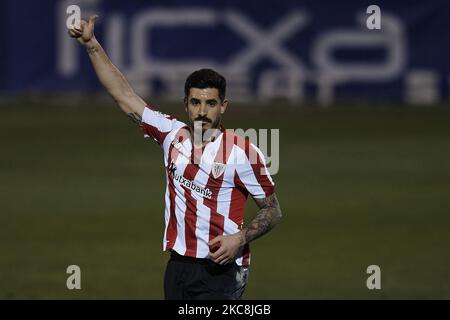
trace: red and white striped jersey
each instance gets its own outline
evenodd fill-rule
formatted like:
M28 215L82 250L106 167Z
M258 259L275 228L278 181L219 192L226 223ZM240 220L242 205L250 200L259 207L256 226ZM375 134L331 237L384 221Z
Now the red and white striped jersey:
M263 155L259 149L247 140L223 128L217 137L198 149L194 146L188 125L147 106L143 112L142 123L145 137L152 137L163 149L166 172L165 211L165 228L163 246L164 251L175 250L178 254L198 258L207 258L210 250L208 245L209 241L219 235L231 235L243 228L245 203L249 194L255 198L264 198L274 193L274 183L268 172ZM246 245L236 259L237 265L248 266L250 261L250 247Z

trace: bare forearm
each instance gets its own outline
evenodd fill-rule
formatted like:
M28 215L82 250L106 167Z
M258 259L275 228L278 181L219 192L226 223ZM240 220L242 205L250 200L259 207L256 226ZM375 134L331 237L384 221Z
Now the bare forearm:
M133 90L124 76L116 66L111 61L98 41L93 37L89 42L84 45L88 54L96 74L100 82L115 101L117 101L122 108L127 113L136 113L141 114L141 110L136 110L132 109L127 105L120 102L136 96ZM144 100L141 104L145 105Z
M259 211L254 219L250 222L248 226L241 231L242 235L242 240L243 244L248 243L260 237L265 234L273 228L280 221L282 216L281 211L276 195L272 193L272 195L262 200L257 202L260 207L260 211Z
M95 22L98 17L97 15L91 15L88 22L82 19L79 26L72 26L68 31L69 35L74 38L87 50L92 64L99 80L108 92L118 104L124 112L128 114L132 120L140 125L142 116L146 105L145 101L133 91L125 77L111 61L95 37L94 32L94 28Z

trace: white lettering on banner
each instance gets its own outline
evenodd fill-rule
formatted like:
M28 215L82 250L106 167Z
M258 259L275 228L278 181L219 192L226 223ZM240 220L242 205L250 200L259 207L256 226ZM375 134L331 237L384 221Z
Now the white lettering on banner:
M150 9L138 13L133 19L130 30L131 36L131 58L133 65L130 71L139 70L146 73L153 73L162 74L174 72L177 70L187 70L191 71L200 65L209 65L213 63L207 60L193 61L186 64L186 60L175 63L162 60L158 60L147 53L146 49L151 47L151 31L156 27L177 27L196 26L211 27L219 20L214 11L205 9Z
M317 80L319 93L318 100L323 104L328 104L334 101L334 89L339 85L351 82L376 82L392 80L400 76L406 64L405 43L405 36L403 30L403 26L399 20L392 16L384 14L383 21L383 32L378 32L374 33L363 28L359 31L343 29L338 29L327 33L319 38L314 45L312 55L314 61L319 70ZM386 53L386 59L378 63L340 63L333 58L334 52L342 48L353 49L376 48L385 49ZM363 26L365 21L364 16L359 16L359 22Z
M317 87L317 95L320 103L327 104L335 101L335 91L338 86L349 83L374 83L397 80L403 74L407 59L405 52L405 44L406 38L402 22L395 16L383 13L383 30L371 31L366 28L367 15L363 14L358 15L358 27L351 29L335 29L318 34L311 45L311 56L312 66L308 69L300 57L289 49L284 43L307 27L312 18L303 11L294 11L282 16L269 27L263 29L237 9L220 11L210 8L185 8L180 9L152 8L138 11L126 20L124 15L113 12L103 18L106 46L112 60L126 75L137 92L144 95L153 95L153 81L158 79L165 91L160 93L169 99L179 101L181 96L185 79L189 73L201 67L209 67L217 69L227 77L229 97L236 101L246 101L255 97L263 101L269 101L273 98L286 98L293 101L302 101L307 82ZM183 58L169 60L155 57L152 53L152 31L167 28L175 28L183 32L185 27L212 28L219 25L224 26L242 39L246 44L232 53L225 63L217 61L212 58L198 59ZM58 58L57 72L64 77L72 77L76 75L80 58L76 49L77 43L68 37L65 28L59 35ZM335 51L343 49L354 50L381 49L386 52L386 56L375 62L339 62L334 56ZM253 67L263 59L270 59L277 67L260 71L256 78L256 88L253 88ZM77 2L88 15L88 11L94 12L102 0L81 0ZM71 0L61 0L59 5L65 9ZM129 48L124 52L126 38L130 39ZM129 63L125 63L124 54L129 54Z
M268 70L261 73L257 87L257 97L264 102L274 98L285 98L294 101L301 101L304 96L304 85L306 81L307 71L299 72L293 72L288 69L283 69L279 70Z
M125 20L121 14L110 14L106 22L106 30L108 30L105 41L106 49L109 53L110 58L119 69L123 69L121 68L124 67L124 58L125 24Z
M405 75L405 79L404 98L406 102L412 105L432 105L438 103L440 99L439 92L440 81L438 72L430 70L413 70Z
M280 20L281 22L274 27L271 31L264 32L258 29L255 25L251 23L249 19L236 11L229 11L225 15L225 21L229 28L249 41L250 46L243 51L236 55L225 68L232 70L248 70L254 64L266 56L271 57L273 62L297 72L303 69L301 62L293 55L281 46L281 42L291 36L307 23L306 16L300 12L296 12L292 13Z

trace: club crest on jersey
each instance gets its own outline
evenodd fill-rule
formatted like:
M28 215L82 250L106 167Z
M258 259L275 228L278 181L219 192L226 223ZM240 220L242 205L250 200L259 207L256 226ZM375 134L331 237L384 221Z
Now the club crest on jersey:
M216 179L221 176L224 172L225 168L225 164L221 163L214 162L214 163L211 170L213 177Z

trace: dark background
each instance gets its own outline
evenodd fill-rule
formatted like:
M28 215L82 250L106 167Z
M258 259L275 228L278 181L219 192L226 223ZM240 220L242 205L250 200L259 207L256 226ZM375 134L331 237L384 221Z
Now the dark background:
M273 177L285 219L271 233L252 244L252 261L246 299L385 299L450 299L450 195L450 114L448 102L449 41L447 33L449 6L445 1L381 2L382 20L385 12L397 15L404 27L404 67L390 78L377 81L354 80L337 86L332 101L318 99L316 77L305 84L305 96L264 99L258 93L258 79L264 70L282 68L266 57L249 70L251 93L246 99L235 93L230 95L231 103L224 120L226 128L280 128L280 171ZM3 44L0 50L0 253L0 299L161 299L163 274L168 256L162 252L164 177L161 149L154 143L143 139L141 133L102 91L83 51L76 46L79 64L73 76L63 77L57 71L58 30L67 28L60 21L62 2L4 1L0 4ZM370 2L348 1L341 5L330 1L296 1L252 2L190 1L192 7L218 11L231 8L244 14L262 30L269 30L295 8L309 13L311 20L309 26L282 44L315 75L319 75L312 48L319 34L346 27L357 32L355 13L366 9ZM200 55L225 61L246 45L244 40L235 39L224 30L198 30L208 46L192 46L182 40L199 34L192 30L155 30L155 41L148 54L183 62ZM138 90L160 111L186 119L181 102L184 76L180 74L179 93L169 94L163 80L157 77ZM106 22L112 14L120 13L129 18L145 9L160 7L162 3L98 1L97 6L104 24L99 24L97 34L102 43L106 42ZM384 60L383 48L371 52L354 50L335 54L351 63ZM68 291L66 267L79 264L82 273L81 290ZM381 290L368 290L366 268L374 264L381 267ZM431 77L421 77L414 96L405 89L409 72L419 70L431 72ZM131 54L128 37L123 46L126 57L122 70L128 75ZM166 9L186 8L185 2L163 1ZM258 211L250 198L246 213L246 222ZM89 4L79 1L82 10Z

